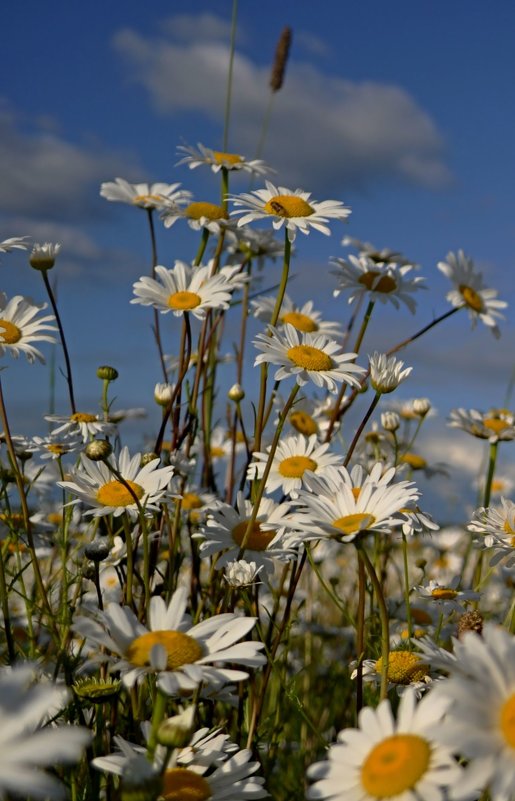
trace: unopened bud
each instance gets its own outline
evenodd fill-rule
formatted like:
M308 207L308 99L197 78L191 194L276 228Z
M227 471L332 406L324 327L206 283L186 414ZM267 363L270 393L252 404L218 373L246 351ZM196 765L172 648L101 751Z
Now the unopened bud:
M190 706L179 714L164 720L160 725L157 732L157 739L160 744L168 748L183 748L190 743L191 738L193 731L195 712L195 706Z
M423 417L427 415L431 408L431 401L427 398L413 399L413 412L418 416Z
M108 542L102 537L95 537L92 541L85 546L84 554L90 560L97 563L105 560L109 554L110 550Z
M389 411L381 414L381 424L384 429L391 432L395 432L400 426L400 419L398 414L394 412Z
M154 391L154 399L157 404L163 407L167 407L171 403L175 389L175 385L168 383L156 383Z
M42 245L38 244L34 244L29 260L30 265L36 270L44 272L50 269L54 266L56 257L60 250L60 244L46 243Z
M102 461L108 458L112 452L112 445L106 440L97 439L89 442L86 446L84 450L85 455L92 461Z
M113 381L117 379L119 375L118 371L113 367L106 365L104 365L97 368L97 377L102 380Z
M228 398L238 404L245 396L245 392L239 383L235 383L228 392Z

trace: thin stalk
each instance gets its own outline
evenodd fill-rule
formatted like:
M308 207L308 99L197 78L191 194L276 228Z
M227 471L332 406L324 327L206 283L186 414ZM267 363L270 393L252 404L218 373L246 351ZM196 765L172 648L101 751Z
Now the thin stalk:
M349 463L355 448L364 429L367 423L374 411L381 397L381 393L377 391L363 419L357 429L344 461L345 468Z
M358 716L363 704L363 667L365 632L365 615L366 585L365 566L363 561L358 555L358 601L357 614L356 637L357 671L356 669L356 717Z
M381 585L376 573L373 565L364 547L359 544L357 546L359 558L363 561L372 583L378 604L378 609L381 622L381 650L382 664L380 694L380 700L387 698L388 682L389 652L389 621L387 609Z
M409 576L408 557L407 538L403 531L402 536L403 566L404 570L404 588L406 611L408 630L408 639L409 651L412 647L413 628L410 601L410 583Z
M488 467L484 490L483 505L486 509L490 503L492 485L495 472L498 450L499 441L490 443ZM473 587L475 591L479 591L483 566L484 556L484 551L480 549L473 574Z
M161 368L165 382L168 382L168 375L165 363L161 337L160 328L160 312L154 308L153 313L154 320L153 331L158 351ZM151 243L151 270L152 278L155 278L155 268L158 263L157 248L154 223L153 208L146 209Z
M54 314L58 328L65 361L66 371L65 377L67 382L71 409L73 415L77 411L75 402L71 366L69 355L63 328L56 301L55 296L48 278L47 270L43 270L42 275L45 286Z

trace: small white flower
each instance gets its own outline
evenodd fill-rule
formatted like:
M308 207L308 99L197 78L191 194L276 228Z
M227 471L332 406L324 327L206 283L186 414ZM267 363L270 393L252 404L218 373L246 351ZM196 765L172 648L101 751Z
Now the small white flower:
M169 184L160 182L156 183L140 183L132 184L122 178L116 178L114 182L108 182L102 183L100 192L101 196L110 201L121 202L136 206L145 209L158 209L171 202L178 204L188 201L191 196L189 192L179 189L180 183Z
M388 357L387 355L376 351L373 355L369 357L370 367L370 382L375 391L384 394L394 391L402 381L404 381L410 374L413 368L409 367L404 369L404 361L397 360L395 356Z
M379 301L384 304L391 303L397 310L403 302L413 314L416 309L416 304L411 296L415 292L426 287L423 284L424 278L420 276L412 276L413 265L387 262L376 262L367 256L356 257L351 254L347 260L340 258L330 260L338 269L332 273L339 279L339 286L332 292L335 297L345 291L350 291L348 303L366 296L369 301Z
M225 567L224 577L231 588L239 588L252 585L256 582L259 574L263 569L263 565L257 566L255 561L249 562L243 559L228 562Z
M365 375L365 369L353 363L357 353L344 353L337 342L324 335L298 332L292 325L286 324L282 330L269 327L269 334L258 334L254 341L254 345L263 352L256 357L255 364L270 363L280 366L274 377L276 381L293 376L301 387L310 380L320 388L324 387L334 394L337 390L337 384L344 382L356 387L360 385L359 379Z
M16 359L21 353L25 353L27 359L31 364L37 359L44 364L45 359L41 353L32 343L37 342L48 342L53 343L57 340L47 332L53 332L57 330L55 326L48 324L56 320L52 315L37 318L38 313L46 308L47 304L35 305L29 299L17 294L9 300L4 292L0 292L0 358L9 352Z
M241 171L255 175L259 175L263 176L272 171L262 160L248 160L244 157L238 154L214 150L206 147L199 142L196 149L190 146L178 146L177 150L181 153L187 154L178 161L176 166L187 164L190 169L194 169L200 166L205 165L209 166L214 174L224 169L231 171Z
M341 337L343 332L340 323L336 322L323 321L321 313L314 310L314 304L311 300L298 307L287 294L285 294L282 303L278 321L278 325L290 324L300 332L318 333L333 337ZM276 298L273 296L251 300L251 306L255 317L266 323L270 323L275 308Z

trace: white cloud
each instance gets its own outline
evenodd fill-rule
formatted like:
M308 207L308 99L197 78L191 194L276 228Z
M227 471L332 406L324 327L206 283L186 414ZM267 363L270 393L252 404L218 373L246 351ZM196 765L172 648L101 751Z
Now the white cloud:
M68 141L49 126L48 121L38 121L29 132L14 112L1 108L0 113L0 172L2 176L0 183L0 212L10 215L32 215L49 220L76 219L84 220L100 216L99 186L101 182L127 170L127 162L124 170L122 158L100 147L82 146Z
M392 178L433 187L440 186L451 179L443 159L444 147L443 139L432 119L405 90L398 86L369 81L355 82L324 73L314 66L294 61L288 65L284 87L275 99L265 157L279 172L281 181L309 188L340 189L345 186L364 186L386 178ZM188 36L182 41L147 37L129 29L119 30L114 39L114 47L127 64L131 78L147 89L154 107L161 113L199 112L219 124L223 118L228 64L227 40L221 42L218 37L192 37L191 28L197 18L191 16L189 29L183 21L175 30L176 37L186 26ZM230 139L235 149L253 155L257 147L264 110L268 101L269 67L260 67L237 51L234 62L231 133ZM173 27L173 19L166 24Z

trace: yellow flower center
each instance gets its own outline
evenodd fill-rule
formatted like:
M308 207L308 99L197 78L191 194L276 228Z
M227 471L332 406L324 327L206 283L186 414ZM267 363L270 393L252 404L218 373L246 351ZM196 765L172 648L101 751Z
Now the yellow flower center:
M333 366L333 362L330 356L320 349L309 345L298 345L288 349L287 356L295 365L304 369L314 371L327 371L331 370Z
M412 619L415 623L424 624L432 624L432 619L430 614L424 610L416 607L411 607L411 615Z
M387 274L383 275L378 271L371 270L363 274L357 281L371 291L387 294L396 290L397 286L396 282L393 277Z
M56 455L62 455L67 452L68 452L69 448L63 444L51 443L45 446L47 451Z
M397 734L383 740L373 747L365 760L361 769L361 782L366 792L374 798L381 799L398 796L415 787L418 781L423 777L427 770L430 762L431 750L429 743L418 735L406 734Z
M269 214L285 218L307 217L313 214L314 210L305 200L298 196L294 195L279 195L271 198L267 201L264 207L264 211Z
M189 493L183 494L182 503L182 510L188 511L193 509L197 509L202 507L203 503L200 497L195 493Z
M501 731L506 741L511 748L515 750L515 692L501 705L500 722Z
M467 306L477 313L481 312L483 308L483 302L480 295L476 291L470 287L466 285L460 285L459 290Z
M144 194L133 197L132 202L134 205L143 206L143 207L149 204L157 203L158 204L163 203L163 197L153 194Z
M204 777L193 771L186 768L179 768L175 767L165 771L163 778L163 787L161 793L162 798L166 801L207 801L212 795L212 791L208 782Z
M426 630L421 628L414 628L411 633L411 637L416 638L414 639L420 638L426 635ZM410 637L409 629L403 629L401 632L401 639L406 640Z
M160 630L158 631L148 632L134 639L130 644L125 655L128 661L136 667L143 667L150 664L151 651L157 644L165 649L167 657L167 670L175 670L186 664L193 664L203 656L203 649L196 639L179 631L169 630Z
M98 416L86 413L77 412L70 415L70 421L78 423L89 423L97 421L97 417Z
M101 505L109 507L126 507L135 504L134 495L139 500L144 494L144 489L139 485L131 481L126 482L132 490L133 495L123 483L117 480L112 480L99 488L96 495L96 499Z
M503 529L505 533L511 536L515 535L515 530L511 525L509 520L506 520L503 526Z
M289 419L293 427L302 434L309 436L318 432L318 426L312 416L302 411L295 411L290 415Z
M308 316L296 311L291 311L284 314L281 318L281 322L284 324L291 324L298 330L302 332L313 332L318 331L319 327L317 323Z
M489 429L496 434L501 434L505 429L510 428L510 423L506 420L499 417L490 417L483 420L485 427Z
M423 680L428 674L428 668L417 654L407 651L394 651L389 654L387 676L389 681L396 684L404 685ZM381 656L376 662L375 669L378 674L381 674L383 661Z
M185 216L191 219L198 220L205 218L214 221L229 218L224 208L218 205L207 202L191 202L185 210Z
M401 461L406 464L407 464L414 470L424 469L427 465L427 461L421 456L417 454L411 452L407 452L401 457Z
M280 463L278 468L279 472L283 477L290 478L301 478L306 470L314 471L318 467L317 462L310 458L305 456L300 455L285 458Z
M218 151L212 151L215 162L224 166L228 164L233 165L241 164L243 161L243 157L236 154Z
M187 291L178 291L170 295L167 300L167 305L171 308L176 310L185 311L191 310L197 307L202 301L201 297L195 293Z
M439 600L452 600L456 598L458 594L458 592L449 588L440 587L432 590L431 594L434 599Z
M254 521L248 536L245 542L245 548L256 551L262 551L266 549L275 536L277 532L268 530L266 531L262 530L259 521ZM244 520L235 526L232 530L232 537L236 544L241 547L244 541L247 530L249 524L249 520Z
M344 516L333 521L332 526L340 530L346 535L354 534L366 528L370 528L375 521L376 518L372 515L364 513L357 513Z
M50 524L58 526L62 524L63 518L62 514L58 512L52 512L47 515L47 520Z
M223 447L219 446L212 446L210 452L212 457L215 458L220 458L225 456L226 452Z
M17 342L21 339L22 335L22 330L8 320L0 319L0 342L7 344L13 344Z
M491 492L498 494L503 492L507 489L507 485L504 479L496 479L494 478L491 485Z

